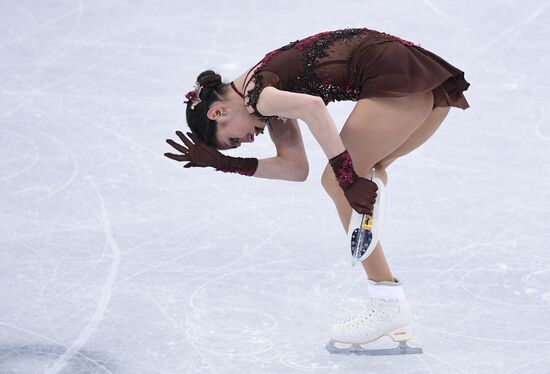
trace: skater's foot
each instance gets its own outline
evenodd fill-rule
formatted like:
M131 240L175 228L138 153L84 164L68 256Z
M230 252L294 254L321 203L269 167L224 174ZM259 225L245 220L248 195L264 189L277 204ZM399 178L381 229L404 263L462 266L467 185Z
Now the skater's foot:
M331 337L333 341L344 343L357 344L364 344L376 340L385 335L389 336L396 342L406 341L411 339L410 323L411 319L410 308L406 299L383 300L378 298L372 297L366 307L352 317L344 321L335 324L331 330Z

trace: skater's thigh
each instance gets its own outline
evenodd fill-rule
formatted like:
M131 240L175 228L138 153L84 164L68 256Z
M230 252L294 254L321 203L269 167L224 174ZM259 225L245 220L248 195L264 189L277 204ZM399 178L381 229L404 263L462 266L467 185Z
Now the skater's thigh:
M409 153L424 143L434 134L446 117L451 107L435 107L424 122L407 140L388 156L379 162L379 165L384 169L397 159Z
M368 176L370 169L397 149L422 125L431 112L433 101L432 92L397 98L371 98L358 101L346 122L340 134L345 147L351 154L356 172L361 176Z

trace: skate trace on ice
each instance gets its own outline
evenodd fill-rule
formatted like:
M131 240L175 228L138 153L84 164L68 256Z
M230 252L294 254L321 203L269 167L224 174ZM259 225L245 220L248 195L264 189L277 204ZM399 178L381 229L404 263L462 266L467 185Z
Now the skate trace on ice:
M437 2L404 3L351 1L344 7L316 2L314 15L309 2L264 2L259 9L243 1L212 3L156 1L89 2L60 0L52 2L8 1L0 4L1 46L0 156L0 372L115 373L291 373L307 371L359 373L372 372L433 373L547 373L550 354L550 186L548 50L550 6L544 2L523 3ZM367 294L361 267L349 268L349 244L333 205L318 182L327 159L304 123L301 127L310 163L310 176L303 184L228 175L207 170L186 170L162 157L175 129L186 130L183 99L200 72L213 67L228 81L245 71L271 50L304 36L348 26L376 28L416 42L464 70L472 85L466 95L472 107L464 112L453 108L444 123L427 143L390 166L382 244L395 276L402 280L414 317L412 347L422 347L424 354L401 357L367 357L359 349L351 355L329 354L325 348L331 324L361 308ZM268 136L259 136L254 143L227 154L244 157L272 157L275 153ZM328 107L340 131L353 104L336 102Z

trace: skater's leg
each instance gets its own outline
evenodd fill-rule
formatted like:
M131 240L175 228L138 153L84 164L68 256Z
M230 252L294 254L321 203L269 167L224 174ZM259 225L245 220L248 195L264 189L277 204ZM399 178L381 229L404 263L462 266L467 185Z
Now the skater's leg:
M345 146L352 156L354 168L358 175L369 178L372 167L376 165L376 174L384 183L388 180L384 165L379 164L406 142L426 120L430 114L434 96L430 92L398 98L381 98L363 99L358 101L343 127L340 135ZM331 167L327 164L322 177L322 185L335 203L344 228L347 231L351 215L351 208L337 182Z
M380 242L378 242L374 250L367 260L362 261L362 264L369 278L369 279L377 281L389 281L394 279L383 252ZM345 231L347 232L351 215L351 210L349 204L339 186L327 181L329 177L335 178L330 165L328 165L323 177L322 181L325 188L335 203L341 221ZM375 175L382 180L385 185L387 182L387 175L384 169L376 167L376 171ZM329 176L325 178L325 174Z
M435 107L422 125L400 146L396 150L379 162L380 167L386 168L394 161L398 158L403 156L409 153L427 141L436 131L449 113L450 107Z
M337 183L332 167L328 164L327 164L323 173L321 181L323 187L327 193L332 199L337 209L343 228L347 233L351 217L351 208L340 187ZM375 176L383 181L386 186L388 177L386 171L375 164L376 171L375 172Z
M350 353L376 355L391 354L422 353L422 348L410 348L405 342L411 338L411 316L409 307L400 284L394 281L379 243L372 254L362 263L371 280L387 280L392 282L368 282L370 299L368 306L351 318L334 325L331 331L331 340L326 346L330 353ZM386 167L396 159L408 153L422 144L434 133L447 115L449 108L435 108L424 121L402 144L375 163L376 174L386 185L387 181ZM346 230L349 223L349 213L345 208L347 201L328 179L333 176L329 168L323 175L323 185L336 204L343 225ZM364 344L379 338L384 335L388 335L394 340L400 342L399 347L391 349L366 349L357 345L349 347L339 348L335 346L336 342L351 344Z
M387 177L384 167L379 163L405 143L425 121L430 114L433 102L432 92L399 98L387 98L365 99L359 101L347 120L340 134L344 144L352 156L356 172L361 176L368 177L373 166L377 166L376 175L386 183ZM336 205L342 223L347 233L351 214L351 208L336 181L331 168L327 165L322 178L322 183L325 189ZM377 280L393 280L379 243L372 255L364 262L364 266L370 279Z
M384 169L396 159L409 153L424 143L434 134L446 117L451 107L436 107L421 126L397 149L377 164L376 172L376 176L382 180L386 186L387 182L387 175ZM385 257L380 243L378 243L373 252L368 259L362 262L363 267L371 280L379 281L384 280L389 280L393 279L389 266Z

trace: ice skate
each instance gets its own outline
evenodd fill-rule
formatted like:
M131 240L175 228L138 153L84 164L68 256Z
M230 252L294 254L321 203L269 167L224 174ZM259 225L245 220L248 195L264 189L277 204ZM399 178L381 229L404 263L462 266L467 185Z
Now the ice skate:
M364 214L359 214L353 209L349 227L348 236L350 241L352 260L352 265L364 260L373 252L379 239L382 228L383 219L385 204L385 187L382 181L374 176L375 168L372 169L371 180L378 186L377 196L372 215Z
M327 343L326 348L331 354L384 355L418 354L423 352L421 348L410 348L406 342L411 339L411 314L409 305L405 298L387 299L371 296L369 302L365 308L351 318L333 325L331 332L331 340ZM394 341L400 344L394 348L376 348L368 349L362 346L373 342L387 335ZM380 282L375 284L388 285L392 282Z

